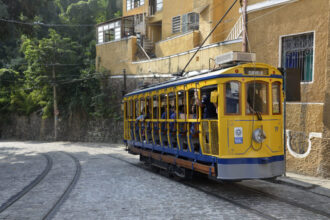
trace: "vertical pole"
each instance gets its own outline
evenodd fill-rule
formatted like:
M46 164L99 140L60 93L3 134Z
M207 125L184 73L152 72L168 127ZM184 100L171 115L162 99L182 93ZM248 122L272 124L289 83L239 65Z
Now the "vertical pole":
M126 69L123 69L123 86L122 95L123 97L126 93L127 87L127 83L126 85L127 81L126 83L127 79L126 74Z
M54 80L53 85L53 97L54 101L53 99L54 105L54 138L55 142L57 139L57 135L58 119L58 115L59 111L58 113L57 99L56 86L56 81L55 83L56 77L55 68L54 63L52 68L53 82Z
M284 146L284 176L286 176L286 96L287 80L287 74L286 69L284 69L283 80L284 97L283 112L283 124Z
M243 26L242 24L243 28L242 33L243 37L242 46L242 52L247 52L247 0L242 0L242 12Z

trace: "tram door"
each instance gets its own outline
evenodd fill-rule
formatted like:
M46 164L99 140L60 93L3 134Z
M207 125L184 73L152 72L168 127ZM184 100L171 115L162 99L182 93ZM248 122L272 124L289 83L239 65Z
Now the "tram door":
M201 117L202 117L200 126L201 130L200 137L200 142L202 146L202 150L204 154L215 155L219 155L219 150L218 127L218 95L219 93L217 85L206 86L201 88L200 92L200 96L199 103L201 111Z

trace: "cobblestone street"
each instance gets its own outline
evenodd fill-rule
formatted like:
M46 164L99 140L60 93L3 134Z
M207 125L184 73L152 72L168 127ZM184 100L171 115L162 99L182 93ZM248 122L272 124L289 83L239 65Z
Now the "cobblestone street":
M289 185L257 180L244 181L239 183L219 183L201 178L195 178L190 181L179 181L151 171L140 163L138 157L127 153L123 145L107 144L79 143L58 142L54 143L26 142L0 142L0 219L147 219L292 219L328 219L330 215L330 198L304 189Z

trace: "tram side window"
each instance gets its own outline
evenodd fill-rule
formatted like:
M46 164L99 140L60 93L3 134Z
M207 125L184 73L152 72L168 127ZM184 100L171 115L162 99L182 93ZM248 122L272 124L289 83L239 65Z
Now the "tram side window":
M199 100L197 97L197 104L201 107L202 111L202 118L205 119L216 119L218 118L217 109L217 105L218 105L217 101L217 97L215 97L217 94L217 85L210 85L212 86L207 86L202 88L201 90L201 94L202 100Z
M127 105L127 101L125 101L124 104L124 109L125 119L128 119L128 112Z
M225 94L224 92L225 98L225 113L228 114L240 114L240 84L239 82L231 81L232 82L227 82L225 85Z
M279 82L274 82L272 85L272 108L273 114L280 114L281 112L281 106L280 97L281 87Z
M254 112L258 112L264 114L268 114L268 87L267 83L261 82L252 82L247 84L247 106L246 113L249 114L253 114Z
M139 101L137 98L135 101L135 115L134 119L135 119L140 115L139 112Z
M158 96L153 96L153 119L157 119L159 118L159 114L158 110L159 112L158 108L159 110L158 101Z
M146 115L145 100L144 98L141 98L140 103L140 112L139 119L142 120L144 119Z
M133 119L133 102L131 99L129 102L129 119Z
M172 92L172 93L167 94L169 95L169 99L168 112L169 119L176 119L176 115L175 111L176 105L176 98L175 93Z
M188 108L189 112L189 119L198 119L199 115L198 112L199 108L197 108L196 100L195 95L195 89L190 89L188 92L188 98L189 104Z
M185 91L179 91L178 94L178 119L186 119L186 96Z
M152 108L151 101L150 97L147 97L146 100L145 112L144 113L145 115L145 119L150 119L150 115L152 111L151 110Z
M161 106L160 104L161 115L161 119L167 119L166 109L167 107L167 103L166 96L165 94L161 94L160 97L160 102Z

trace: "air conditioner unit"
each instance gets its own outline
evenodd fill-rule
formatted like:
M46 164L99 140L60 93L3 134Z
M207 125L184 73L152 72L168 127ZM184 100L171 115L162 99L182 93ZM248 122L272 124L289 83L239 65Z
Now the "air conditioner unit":
M232 51L218 56L215 58L215 62L217 65L230 64L234 63L235 62L255 62L256 60L256 54L254 53L240 52Z

